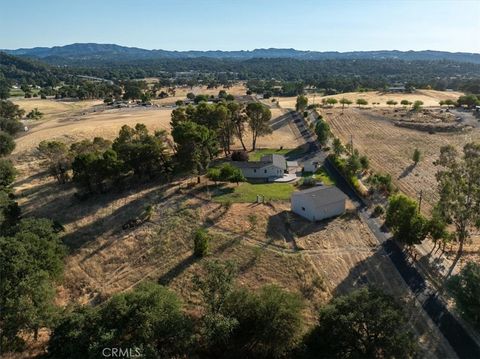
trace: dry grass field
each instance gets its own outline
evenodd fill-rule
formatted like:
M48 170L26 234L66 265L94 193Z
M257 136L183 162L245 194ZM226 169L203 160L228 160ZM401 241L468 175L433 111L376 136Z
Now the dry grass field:
M59 140L69 143L84 139L89 139L98 136L110 139L115 137L122 126L127 125L133 126L137 123L144 123L151 130L163 129L168 130L170 121L171 109L166 109L154 107L150 108L138 107L139 108L110 109L105 111L91 112L84 112L76 114L65 114L64 117L57 117L43 120L33 124L28 132L21 135L16 141L17 145L14 154L22 154L30 151L36 147L43 140Z
M439 106L439 101L448 99L455 100L464 93L456 92L447 92L432 90L418 90L411 94L393 93L382 93L374 91L364 92L357 92L345 93L323 97L318 95L308 94L309 104L314 103L321 103L321 98L334 98L338 100L345 98L351 100L354 106L357 99L366 99L371 107L372 102L379 103L381 104L374 107L388 107L386 101L393 100L398 102L397 107L400 107L400 101L405 99L411 102L418 100L423 101L425 106ZM282 108L295 108L296 97L279 97L279 103ZM338 103L335 107L342 107Z
M364 284L374 284L407 301L412 323L416 330L426 357L436 355L443 358L449 350L430 321L414 303L406 286L368 228L353 214L315 224L304 221L289 211L289 203L280 201L268 205L247 203L222 204L214 202L203 186L188 189L185 182L164 185L151 183L120 193L111 193L80 201L73 197L73 187L61 187L44 179L38 181L36 186L18 192L21 205L30 215L55 218L65 225L64 242L71 248L66 264L64 285L58 289L58 304L99 302L118 292L130 289L142 280L151 280L167 285L179 294L192 312L198 310L199 298L192 286L192 276L201 270L201 260L193 256L193 230L204 225L211 236L209 258L234 261L238 268L237 284L253 288L274 283L286 289L300 293L307 305L305 313L308 323L313 324L319 306L325 303L333 296L343 294ZM122 225L142 212L148 204L156 208L150 220L136 228L124 230Z
M395 126L392 121L388 120L393 114L385 115L381 112L351 108L343 112L338 109L320 111L329 124L334 135L338 137L345 143L349 142L352 135L354 147L369 157L371 165L374 170L391 174L393 180L400 190L412 197L417 198L422 190L424 202L423 208L428 214L437 199L435 174L437 170L433 162L438 158L441 147L448 144L456 146L460 150L467 141L480 141L480 130L476 129L466 132L428 134L430 133ZM412 155L416 147L422 152L422 159L417 165L413 167Z
M345 110L343 114L341 110L337 109L321 111L329 124L334 135L338 137L346 144L353 135L353 144L362 154L366 154L370 160L370 165L374 171L390 174L395 184L399 189L410 197L418 199L421 190L423 192L422 211L428 215L438 199L437 188L437 182L435 176L437 169L434 162L438 157L441 146L451 144L460 150L465 143L473 141L480 141L480 129L476 128L464 133L431 133L398 127L385 117L391 117L392 113L386 116L381 112L351 108ZM475 235L472 243L466 246L465 254L462 259L463 263L470 260L478 260L480 256L480 236ZM419 149L423 155L421 161L414 167L412 160L412 155L415 148ZM448 248L447 257L453 259L456 248Z
M305 222L297 217L292 221L291 228L295 232L297 245L304 250L305 256L317 272L324 282L329 294L336 296L348 293L353 289L367 284L377 286L396 297L405 301L409 319L416 332L418 341L422 350L420 357L429 358L442 357L453 357L452 350L425 312L421 309L393 264L366 225L356 215L348 213L342 217L314 224Z
M132 126L138 123L144 123L151 131L162 129L170 131L171 108L153 107L141 107L117 109L110 109L96 108L93 113L93 102L81 102L68 108L62 103L58 104L56 100L42 100L30 105L38 108L46 115L41 121L29 121L29 131L21 134L16 140L16 148L13 154L17 159L24 157L23 161L19 159L18 164L21 170L22 165L31 165L32 158L30 155L42 140L59 140L69 143L84 139L90 139L96 136L113 139L124 124ZM304 143L303 139L294 126L287 123L271 134L257 139L258 148L278 148L282 146L286 148L296 148ZM251 134L247 131L244 141L248 148L251 149ZM272 108L272 118L276 118L282 114L281 110ZM234 148L240 148L240 142L235 139Z

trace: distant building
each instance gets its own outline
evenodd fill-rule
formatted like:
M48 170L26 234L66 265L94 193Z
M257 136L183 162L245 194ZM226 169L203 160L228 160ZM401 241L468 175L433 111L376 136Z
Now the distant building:
M394 93L402 93L406 92L406 90L405 86L392 86L387 88L387 92Z
M315 186L315 187L293 193L291 199L291 210L295 213L313 222L337 216L343 214L346 209L346 202L347 196L335 186Z
M283 176L287 169L287 162L284 156L276 154L262 156L260 161L249 161L245 162L237 161L233 161L232 164L241 170L246 179L264 179L265 181L269 181Z

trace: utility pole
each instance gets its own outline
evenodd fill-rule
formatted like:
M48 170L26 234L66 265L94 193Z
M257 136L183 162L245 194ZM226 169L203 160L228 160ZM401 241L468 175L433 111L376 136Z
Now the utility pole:
M419 196L419 212L421 212L421 208L423 196L423 190L421 190Z

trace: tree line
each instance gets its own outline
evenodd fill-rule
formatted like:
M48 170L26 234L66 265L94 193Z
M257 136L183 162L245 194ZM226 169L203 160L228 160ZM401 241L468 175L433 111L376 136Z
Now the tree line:
M302 358L325 357L349 358L360 357L382 358L387 357L411 357L418 349L401 303L377 289L365 287L334 299L318 311L318 323L311 330L307 330L303 309L305 304L299 295L274 285L267 285L253 291L236 284L235 279L238 273L235 263L230 261L206 260L192 280L193 288L200 296L201 301L195 314L189 314L176 294L163 286L150 282L142 283L133 290L114 296L98 306L67 309L53 327L46 357L57 358L68 358L76 356L91 358L101 356L106 348L128 348L147 358L167 358L196 356L202 358L240 358L244 357L267 358L279 358L298 357Z
M54 304L57 283L61 281L63 269L63 261L66 251L58 235L62 228L48 219L24 217L15 199L13 187L17 172L11 160L5 157L15 149L15 143L12 136L22 128L19 120L25 112L9 101L0 101L0 261L0 353L15 350L23 349L25 334L32 334L36 339L41 328L51 326L58 312Z
M480 181L478 180L480 172L480 143L466 143L461 153L451 145L443 146L435 163L438 168L436 175L439 198L429 218L421 213L419 203L415 200L397 192L392 184L391 176L373 173L369 176L370 192L378 191L389 198L386 210L377 205L372 214L379 216L385 212L385 224L392 232L394 239L409 247L420 244L428 238L434 243L431 252L441 249L444 251L447 243L455 243L459 248L448 269L441 290L445 288L449 289L449 294L454 298L460 313L477 328L480 328L480 316L474 313L480 306L480 290L478 284L480 277L480 265L471 261L456 275L452 275L463 254L465 245L470 242L474 233L480 229ZM333 137L330 159L359 193L358 176L360 172L368 169L368 158L360 155L349 143L345 147L338 138ZM327 122L320 117L315 127L318 142L325 147L332 136ZM421 151L414 149L412 159L416 166L421 159Z
M237 81L249 81L252 91L260 93L268 92L278 96L293 96L301 93L300 88L310 86L324 90L329 94L355 91L365 89L381 90L395 83L404 83L417 88L425 88L430 87L437 90L454 89L476 94L480 93L480 64L420 60L416 61L362 59L356 60L339 59L325 60L305 60L281 58L271 59L220 59L204 58L140 60L133 62L98 62L94 60L74 62L68 67L49 66L38 61L20 58L0 53L0 98L6 98L10 87L14 83L53 89L60 85L68 85L64 90L83 96L89 93L80 82L77 75L92 76L110 80L119 85L124 81L149 77L158 77L162 86L195 85L228 85ZM68 88L68 86L81 87L76 89Z

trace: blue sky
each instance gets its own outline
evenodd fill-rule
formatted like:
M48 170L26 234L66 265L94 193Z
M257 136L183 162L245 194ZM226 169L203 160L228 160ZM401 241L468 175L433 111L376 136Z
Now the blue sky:
M319 0L142 0L86 0L78 1L56 0L0 0L0 48L8 48L63 45L78 42L113 43L150 49L185 50L235 50L273 47L323 51L385 50L434 50L480 52L480 0L339 0L335 1Z

